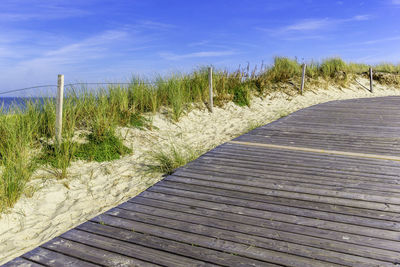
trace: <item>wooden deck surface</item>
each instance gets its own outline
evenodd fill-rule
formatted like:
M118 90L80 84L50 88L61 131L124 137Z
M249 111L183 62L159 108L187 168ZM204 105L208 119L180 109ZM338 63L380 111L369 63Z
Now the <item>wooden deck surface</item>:
M7 266L127 266L351 266L400 266L400 97L383 97L329 102L304 109L270 124L258 128L218 147L178 170L136 197L73 229L4 265Z

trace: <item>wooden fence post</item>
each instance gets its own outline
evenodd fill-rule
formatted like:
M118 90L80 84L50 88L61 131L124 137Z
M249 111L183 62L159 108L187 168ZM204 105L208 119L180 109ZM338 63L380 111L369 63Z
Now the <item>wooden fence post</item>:
M56 125L55 132L56 142L58 145L61 144L62 140L62 120L63 106L64 86L64 75L60 74L59 73L58 78L57 94L56 103Z
M304 84L305 82L305 77L306 65L305 62L302 66L302 73L301 86L301 90L300 88L301 92L301 95L303 95Z
M373 93L373 72L372 67L369 68L370 82L370 92Z
M209 106L210 112L213 112L213 90L212 77L213 71L212 67L209 67Z

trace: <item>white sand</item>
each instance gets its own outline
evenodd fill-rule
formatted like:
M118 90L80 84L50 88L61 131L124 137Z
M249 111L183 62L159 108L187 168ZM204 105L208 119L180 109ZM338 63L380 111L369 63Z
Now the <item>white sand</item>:
M32 181L28 186L37 190L31 197L23 196L7 214L3 214L0 220L0 265L22 254L79 224L131 198L161 179L161 174L148 175L145 171L146 156L149 150L154 150L172 144L204 149L210 149L239 135L252 126L266 124L299 109L331 100L392 95L400 95L400 90L379 85L375 86L373 95L355 83L347 89L339 89L334 87L306 92L303 96L297 95L291 97L282 93L276 93L264 99L254 98L250 107L239 107L231 103L222 108L214 108L214 113L210 113L205 109L201 110L196 109L183 116L178 123L173 123L163 115L159 114L154 117L153 124L157 127L153 131L124 128L120 130L122 135L126 138L125 143L134 150L133 154L112 162L97 163L75 162L69 169L69 179L61 180L51 179L52 175L43 171L35 175L39 178ZM360 82L368 87L368 80L359 78Z

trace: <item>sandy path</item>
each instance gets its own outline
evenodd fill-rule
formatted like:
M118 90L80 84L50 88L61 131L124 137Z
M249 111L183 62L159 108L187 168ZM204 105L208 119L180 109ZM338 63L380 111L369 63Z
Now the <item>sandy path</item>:
M347 89L340 89L332 87L312 92L308 91L302 96L298 95L291 97L281 93L274 94L264 99L254 98L251 107L239 107L231 103L222 108L214 108L214 113L210 114L206 109L202 110L196 109L183 116L178 123L173 123L163 115L158 114L153 119L153 123L157 130L120 129L122 135L126 137L125 144L133 148L133 154L112 162L97 163L75 162L69 169L69 179L61 180L49 179L50 174L44 172L36 174L38 178L31 182L30 186L39 188L30 198L23 196L11 210L0 219L0 265L77 225L119 204L136 195L161 179L161 174L149 174L145 172L146 155L149 150L165 147L171 143L206 150L225 142L239 135L252 126L265 124L275 120L282 116L305 107L331 100L394 95L400 95L400 90L378 85L374 89L374 95L354 83ZM367 86L368 80L359 78L360 82Z

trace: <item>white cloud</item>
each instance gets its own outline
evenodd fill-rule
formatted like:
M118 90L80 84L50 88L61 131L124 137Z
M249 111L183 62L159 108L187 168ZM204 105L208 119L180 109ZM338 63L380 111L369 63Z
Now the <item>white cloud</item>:
M262 28L258 27L257 29L270 33L272 35L279 35L289 37L293 34L301 32L304 38L308 39L321 38L321 35L315 33L322 30L325 31L330 30L335 27L342 24L353 22L370 20L372 16L366 15L358 15L348 18L337 19L331 18L306 19L297 22L286 26L275 29Z
M160 56L165 59L170 60L179 60L191 58L197 58L216 57L220 57L227 56L235 54L236 53L232 50L227 50L223 51L205 51L190 53L178 55L179 54L167 53L161 53Z
M315 30L319 29L324 28L329 25L332 24L332 20L326 19L307 19L309 20L304 20L300 22L290 25L286 26L280 30L284 32L291 31L306 31Z
M17 12L0 12L0 21L13 22L23 21L30 20L50 20L61 19L80 16L86 16L90 14L90 12L84 10L57 6L44 6L37 9L32 10L28 10Z
M346 20L343 22L350 21L363 21L370 20L371 18L371 16L369 15L358 15L356 16L355 16L352 18Z
M50 57L67 55L72 56L77 54L82 54L83 52L98 51L104 50L104 46L115 41L121 41L129 36L128 32L119 30L109 30L97 35L88 38L82 41L64 46L55 50L52 50L45 53L45 57Z
M139 25L144 28L159 30L174 28L175 26L171 24L163 23L158 22L150 20L141 20L143 21L139 21L138 25Z
M366 41L360 44L362 44L368 45L373 44L387 42L400 40L400 36L393 36L395 37L391 37L378 39Z
M348 43L342 47L349 47L360 46L371 45L381 43L388 43L393 41L397 41L400 40L400 35L395 36L389 37L388 37L377 39L356 42Z
M400 0L392 0L392 4L396 5L400 5Z
M329 18L319 19L309 19L298 22L287 26L280 29L281 32L298 31L310 31L329 28L329 27L345 23L357 21L365 21L370 19L371 17L368 15L357 15L355 16L350 18L340 19L333 19Z
M208 40L204 40L202 41L189 43L188 45L189 47L202 46L210 44L210 41Z

